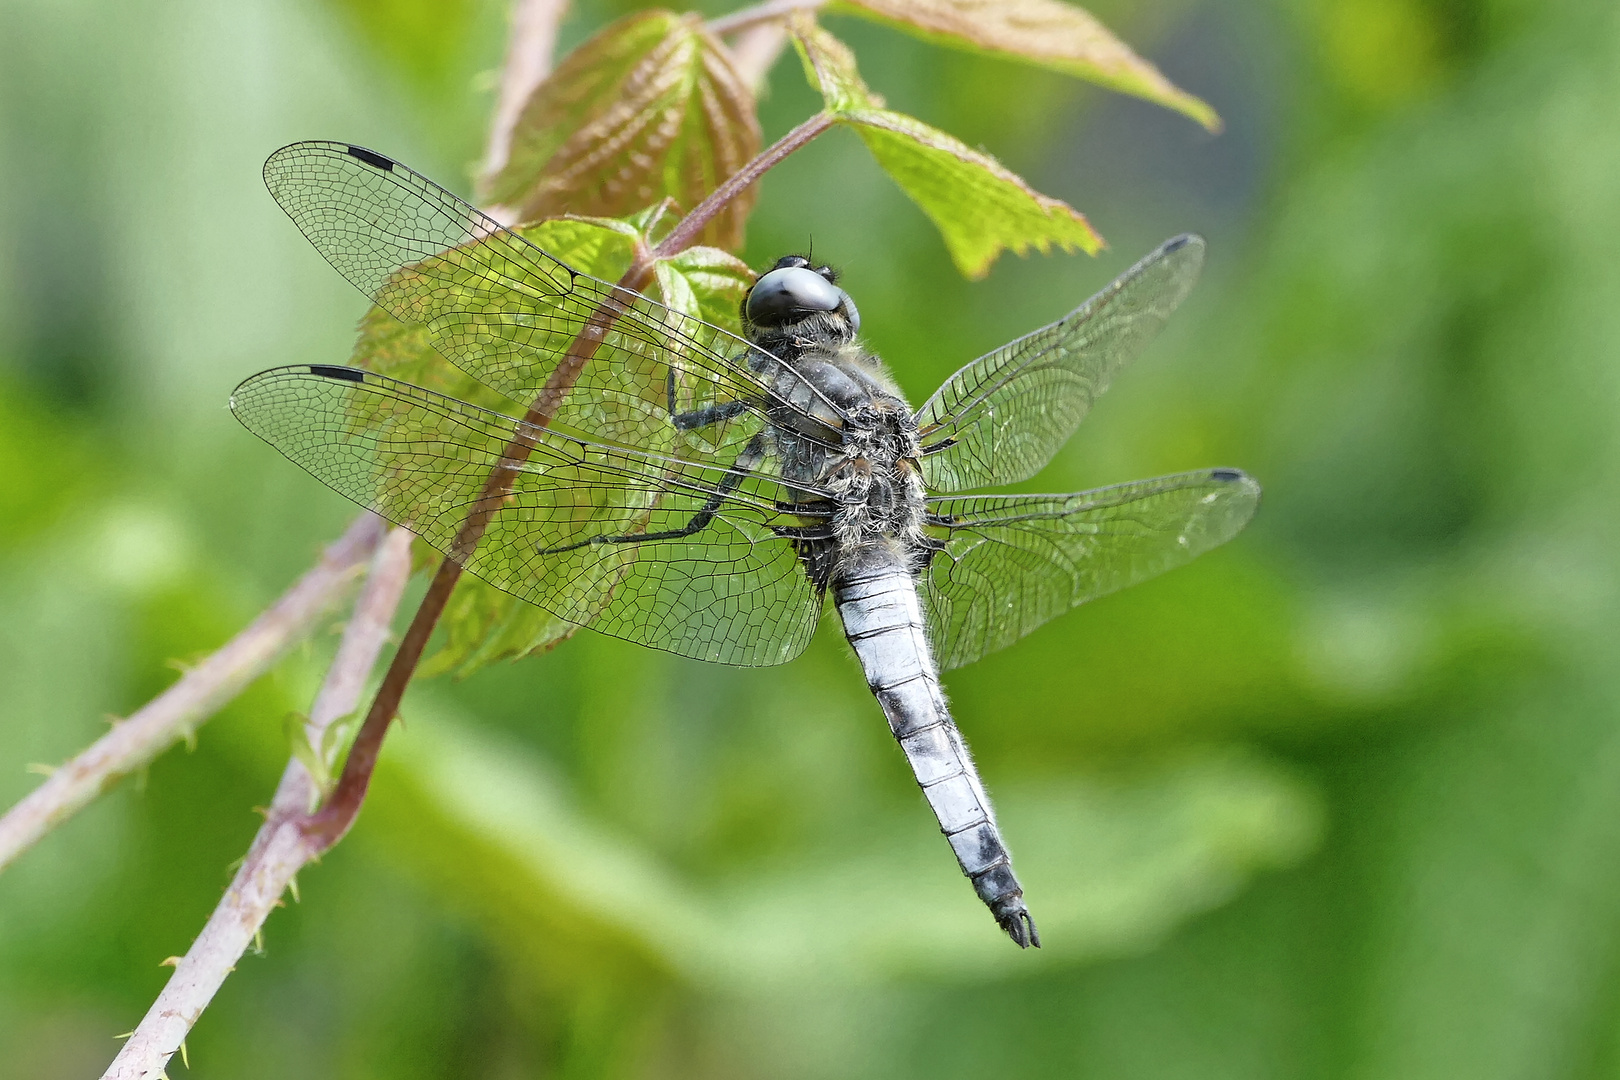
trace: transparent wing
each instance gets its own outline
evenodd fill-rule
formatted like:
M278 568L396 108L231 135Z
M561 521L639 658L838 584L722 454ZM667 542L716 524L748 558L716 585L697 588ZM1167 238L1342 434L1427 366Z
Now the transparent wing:
M265 162L264 181L275 199L327 261L374 302L403 321L423 324L437 349L466 373L526 407L559 381L573 386L553 404L556 423L610 441L661 450L675 434L668 417L672 380L678 412L692 413L739 403L757 409L772 397L768 383L780 362L724 330L573 269L428 179L376 152L334 142L302 142L279 149ZM703 431L714 447L744 445L758 426L731 422L742 410Z
M921 592L939 662L944 669L963 665L1009 644L1076 605L1129 586L1180 565L1235 536L1254 515L1261 494L1257 482L1237 469L1212 469L1129 483L1072 495L960 496L930 499L931 533L944 542L921 579Z
M264 371L244 381L232 395L231 408L244 425L335 490L419 535L439 551L450 554L468 514L494 506L482 541L462 562L471 573L560 617L630 641L699 659L746 666L782 663L800 653L814 631L822 601L778 527L803 524L777 506L791 496L779 482L746 469L749 463L682 460L582 441L359 369L304 365ZM528 449L510 493L497 500L486 497L486 485L497 464L519 457ZM708 512L713 519L688 535L656 540L652 535L683 531Z
M1034 476L1072 434L1119 369L1146 347L1191 289L1203 263L1205 243L1190 233L1166 242L1069 315L973 361L951 376L916 414L923 442L922 466L928 487L937 491L957 491L1008 484Z

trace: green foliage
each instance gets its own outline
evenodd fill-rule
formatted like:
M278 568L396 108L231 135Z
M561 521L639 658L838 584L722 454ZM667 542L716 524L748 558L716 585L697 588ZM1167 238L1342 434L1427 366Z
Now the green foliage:
M309 811L313 812L324 798L331 794L341 773L343 760L359 729L363 716L357 710L331 721L322 731L318 744L311 741L308 729L309 718L305 714L289 711L284 720L283 729L293 757L303 764L314 783Z
M882 100L871 93L857 73L853 52L803 14L794 21L794 35L811 84L821 92L835 119L855 130L879 164L937 226L958 269L968 278L983 278L1003 249L1025 254L1033 247L1046 254L1054 246L1096 254L1103 243L1083 216L1063 202L1040 194L993 158L912 117L881 108Z
M438 649L424 662L423 675L454 672L463 677L496 660L517 658L551 648L574 633L579 627L468 574L460 581L443 617ZM403 323L377 306L366 313L350 359L353 364L515 416L520 416L528 404L509 401L451 365L432 348L421 325ZM610 282L618 280L628 268L638 247L650 248L659 229L667 226L665 207L656 207L626 220L578 217L554 218L517 230L536 245L580 271ZM745 263L721 250L698 246L654 263L659 299L671 308L736 329L740 301L754 278ZM424 545L418 545L424 562L435 557Z
M506 165L487 182L487 199L514 208L523 221L563 213L620 217L667 198L690 209L758 151L760 139L752 92L737 75L728 51L696 17L655 10L624 17L571 52L530 98L515 129ZM860 79L850 51L801 10L790 19L810 76L838 121L855 129L880 165L934 222L961 272L982 278L1001 251L1098 250L1102 242L1082 215L1061 201L1041 194L990 156L910 116L886 110ZM1050 0L1020 0L1017 5L977 4L963 0L874 0L844 7L949 45L990 51L1072 74L1179 109L1214 130L1219 121L1206 104L1178 90L1085 12ZM752 186L737 194L703 230L705 242L725 248L739 247L756 192Z
M1132 37L1219 102L1234 134L1211 145L1123 125L1110 107L1040 85L1055 114L993 148L1053 192L1083 191L1119 249L1110 265L1006 262L970 287L853 140L797 156L767 179L745 254L753 264L806 244L841 266L874 341L916 401L961 362L1067 310L1153 242L1188 227L1211 235L1210 270L1185 309L1036 484L1062 491L1207 462L1246 466L1267 484L1266 504L1243 539L1175 574L1099 602L948 678L954 704L1008 827L1048 943L1039 956L1011 951L962 888L843 644L825 634L792 666L745 673L674 660L582 634L547 655L413 688L356 831L301 881L188 1042L195 1068L236 1077L601 1076L829 1078L1051 1077L1593 1078L1616 1073L1620 1011L1617 614L1616 265L1616 15L1610 3L1499 7L1370 0L1289 12L1261 3L1141 10L1165 21ZM9 804L38 782L23 765L60 763L176 677L164 662L212 650L286 586L354 511L241 432L218 405L238 378L276 363L331 363L350 339L355 300L268 206L250 168L298 122L422 154L448 177L478 137L422 134L394 67L354 63L344 24L277 1L250 18L135 6L122 19L84 20L68 5L23 5L0 15L0 155L8 162L0 280L0 793ZM42 1078L97 1075L207 917L288 757L279 718L308 706L335 639L323 634L135 784L122 785L0 875L0 1046L11 1073ZM1022 80L943 88L928 44L856 30L864 68L891 98L946 128L1028 107ZM50 400L45 346L16 332L24 304L65 311L81 291L112 313L103 405ZM476 394L404 324L367 316L371 360L417 382ZM52 278L53 190L79 192L74 218L119 226L70 232L102 278ZM765 99L766 128L785 131L807 108L794 70ZM711 317L734 314L732 270L690 289ZM494 24L447 87L499 63L503 42ZM567 243L626 259L621 227L596 224ZM517 625L469 645L496 656L546 636ZM585 5L578 25L600 26L621 12ZM1132 156L1161 138L1175 167ZM433 36L377 18L367 33Z
M1079 77L1120 92L1135 95L1181 112L1215 133L1222 129L1218 115L1206 102L1178 88L1085 10L1056 0L835 0L830 10L872 18L937 44L1003 57Z

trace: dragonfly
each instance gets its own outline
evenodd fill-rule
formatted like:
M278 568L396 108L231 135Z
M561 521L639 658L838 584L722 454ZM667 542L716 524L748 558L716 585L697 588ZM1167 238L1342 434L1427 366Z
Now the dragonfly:
M1236 535L1257 511L1261 488L1238 468L1209 468L1071 494L996 494L979 491L1032 478L1069 438L1120 369L1146 347L1193 286L1204 260L1205 241L1188 234L1167 241L1070 314L967 363L915 410L879 358L862 343L858 308L832 268L789 254L756 279L740 306L740 335L579 271L394 159L344 142L298 142L274 153L263 170L270 193L324 258L379 307L424 331L439 354L513 406L496 410L360 368L313 363L253 374L232 392L231 410L246 427L331 488L407 529L476 576L571 623L684 657L739 666L781 665L805 649L829 603L963 873L1004 932L1021 948L1041 944L990 799L948 705L940 674L1004 647L1072 607L1172 569Z

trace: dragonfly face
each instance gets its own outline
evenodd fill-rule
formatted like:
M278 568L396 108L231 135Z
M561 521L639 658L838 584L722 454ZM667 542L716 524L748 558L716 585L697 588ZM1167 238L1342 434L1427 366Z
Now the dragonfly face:
M1203 241L1189 235L1170 240L1069 315L965 365L915 411L879 361L859 343L860 313L831 270L788 255L760 278L742 304L743 337L578 272L391 158L339 143L305 142L278 150L264 167L269 190L324 257L381 307L423 328L443 356L515 403L508 416L356 368L303 364L253 375L234 391L231 408L245 425L334 489L411 530L485 580L576 624L689 657L746 666L784 663L804 649L829 599L965 875L1018 945L1040 944L986 794L946 704L938 673L1000 648L1073 606L1175 567L1236 534L1258 506L1259 486L1237 469L1207 469L1065 496L957 494L1033 476L1067 439L1120 367L1143 349L1189 290L1202 263Z
M848 337L860 330L859 314L851 297L837 286L835 273L827 266L811 269L810 262L805 256L787 255L778 260L774 267L757 281L744 300L741 313L746 326L759 328L774 327L818 313L837 313L848 326Z

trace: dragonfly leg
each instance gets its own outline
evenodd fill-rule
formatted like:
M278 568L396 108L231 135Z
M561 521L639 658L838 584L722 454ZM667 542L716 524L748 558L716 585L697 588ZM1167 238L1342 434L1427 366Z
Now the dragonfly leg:
M540 549L539 554L555 554L603 544L618 544L677 539L693 535L710 525L726 499L764 459L766 448L765 434L759 432L750 441L725 474L705 503L683 527L656 532L615 535L597 535L577 543L549 548Z
M776 536L787 539L802 540L831 540L834 535L830 523L806 526L788 526L774 527L773 531Z
M676 410L675 369L670 368L667 379L667 406L671 421L678 430L691 430L732 419L748 410L750 402L739 400L713 405L683 413Z
M832 500L823 498L803 502L778 500L775 507L781 512L798 516L815 518L829 517L838 509Z

